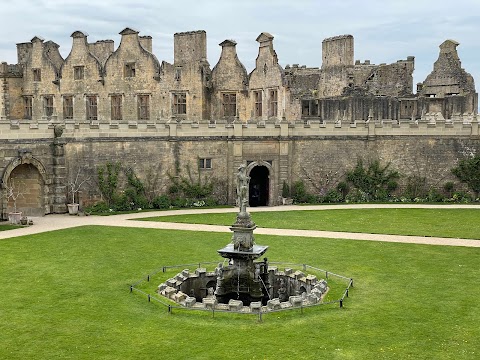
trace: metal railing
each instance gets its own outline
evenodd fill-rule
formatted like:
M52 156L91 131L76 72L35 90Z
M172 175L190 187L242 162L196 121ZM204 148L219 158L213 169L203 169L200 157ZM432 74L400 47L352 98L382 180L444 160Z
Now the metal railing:
M262 311L262 309L247 312L236 310L230 310L216 308L213 306L210 308L186 307L173 302L173 300L165 299L152 295L136 287L145 281L148 282L156 275L161 272L164 273L169 269L184 269L189 266L197 266L201 269L203 265L219 264L218 260L217 261L202 262L187 264L182 264L163 266L151 272L129 286L131 293L136 292L146 297L149 303L154 301L167 308L168 313L172 313L173 309L192 311L196 311L211 312L213 318L216 313L233 313L245 315L253 315L258 316L258 320L261 321L264 314L295 310L300 310L303 314L303 309L312 307L339 304L339 308L343 308L345 299L349 297L350 290L354 287L354 282L352 278L341 275L322 269L306 264L291 263L285 262L269 262L269 264L286 265L294 267L300 267L305 271L309 269L325 274L325 278L334 277L347 281L347 285L340 298L335 300L313 304L304 305L302 301L301 306L294 306L277 309L270 309L267 311Z

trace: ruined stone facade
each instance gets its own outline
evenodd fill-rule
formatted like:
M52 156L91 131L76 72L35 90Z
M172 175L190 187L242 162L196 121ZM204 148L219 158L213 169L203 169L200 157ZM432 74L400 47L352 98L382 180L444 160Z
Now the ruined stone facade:
M350 34L323 40L321 67L312 68L296 65L281 67L273 45L274 36L264 32L257 37L259 48L254 70L248 74L237 55L235 40L223 40L220 58L212 70L207 60L205 31L196 31L174 34L174 64L159 61L152 52L152 38L127 27L121 33L121 41L116 50L112 39L88 43L86 32L76 31L72 34L72 50L64 60L55 43L35 36L30 42L17 44L18 64L2 63L0 69L0 171L4 188L14 177L30 183L27 198L20 206L28 214L34 214L66 211L68 177L79 167L92 170L108 161L120 161L143 176L153 167L165 178L166 172L177 173L188 166L206 176L224 180L228 188L226 196L232 204L235 200L234 173L240 163L247 161L249 176L263 188L262 204L276 205L284 181L290 184L301 178L315 191L326 175L343 173L356 163L358 157L375 158L394 163L399 170L409 174L422 170L434 179L448 179L450 169L459 158L478 151L480 146L477 113L478 102L473 79L462 67L456 49L458 43L449 39L440 46L440 53L432 72L413 94L414 57L409 56L392 64L375 65L354 60L354 39ZM11 202L3 198L1 208L4 215L11 207Z

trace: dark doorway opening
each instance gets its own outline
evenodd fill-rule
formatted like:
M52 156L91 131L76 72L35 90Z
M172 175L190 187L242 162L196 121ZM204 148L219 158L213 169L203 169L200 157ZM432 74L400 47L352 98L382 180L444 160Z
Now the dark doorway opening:
M251 170L250 174L249 197L249 203L251 207L264 206L268 206L269 194L269 171L267 167L263 166L256 166Z

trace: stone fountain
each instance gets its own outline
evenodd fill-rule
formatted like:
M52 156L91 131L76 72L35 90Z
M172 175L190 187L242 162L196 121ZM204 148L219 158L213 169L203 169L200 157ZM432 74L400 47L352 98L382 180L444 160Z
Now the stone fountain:
M159 294L186 307L196 309L228 310L240 312L264 312L312 305L320 303L323 297L328 290L327 281L318 279L315 275L308 275L301 271L286 267L283 271L274 266L269 266L267 259L257 260L266 253L268 246L257 245L254 240L253 232L256 226L247 210L248 198L249 178L246 171L246 164L241 164L238 169L237 178L237 198L239 209L235 222L230 228L233 233L230 244L217 251L225 260L218 264L214 271L209 271L205 268L199 266L193 273L186 269L159 285L157 290Z
M248 201L247 196L250 178L246 175L246 165L242 164L238 169L237 180L237 191L239 210L235 222L230 229L233 231L232 242L218 251L220 255L228 260L228 265L217 267L217 278L215 294L217 300L222 303L227 303L231 300L238 300L243 302L243 304L248 305L252 302L259 302L266 303L270 296L269 292L270 286L268 278L268 265L266 257L263 262L253 262L264 254L269 247L255 244L253 233L256 227L249 214L246 209Z

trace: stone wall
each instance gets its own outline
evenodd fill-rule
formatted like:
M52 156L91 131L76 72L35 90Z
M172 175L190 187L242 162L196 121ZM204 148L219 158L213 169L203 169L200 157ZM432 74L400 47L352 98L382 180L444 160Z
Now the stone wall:
M284 181L291 185L301 178L312 193L320 194L335 186L345 173L354 167L359 157L365 161L379 159L382 164L391 163L392 168L408 176L426 177L429 184L441 188L445 182L455 180L450 170L459 160L480 152L480 135L477 120L469 123L437 121L405 122L360 122L342 124L313 122L292 124L286 122L261 124L157 123L155 128L140 124L135 128L127 124L121 125L113 133L108 124L93 127L87 124L80 125L68 124L60 137L54 137L51 125L40 122L37 129L30 129L33 140L22 139L18 136L29 128L29 122L12 125L8 122L0 122L0 135L7 139L0 147L0 171L3 175L3 183L7 183L18 166L29 165L28 179L43 184L42 192L28 197L28 202L37 201L44 213L61 212L66 208L68 180L80 170L95 179L98 167L109 161L120 162L123 168L132 168L144 182L155 180L155 194L164 193L170 183L169 176L191 176L195 182L200 174L201 181L216 179L227 184L226 195L230 204L235 202L235 173L240 163L247 162L249 171L258 166L266 166L269 176L269 205L277 205ZM98 189L93 185L81 190L80 199L83 205L100 199ZM198 161L203 158L211 159L212 169L199 169ZM12 206L3 201L3 214Z

